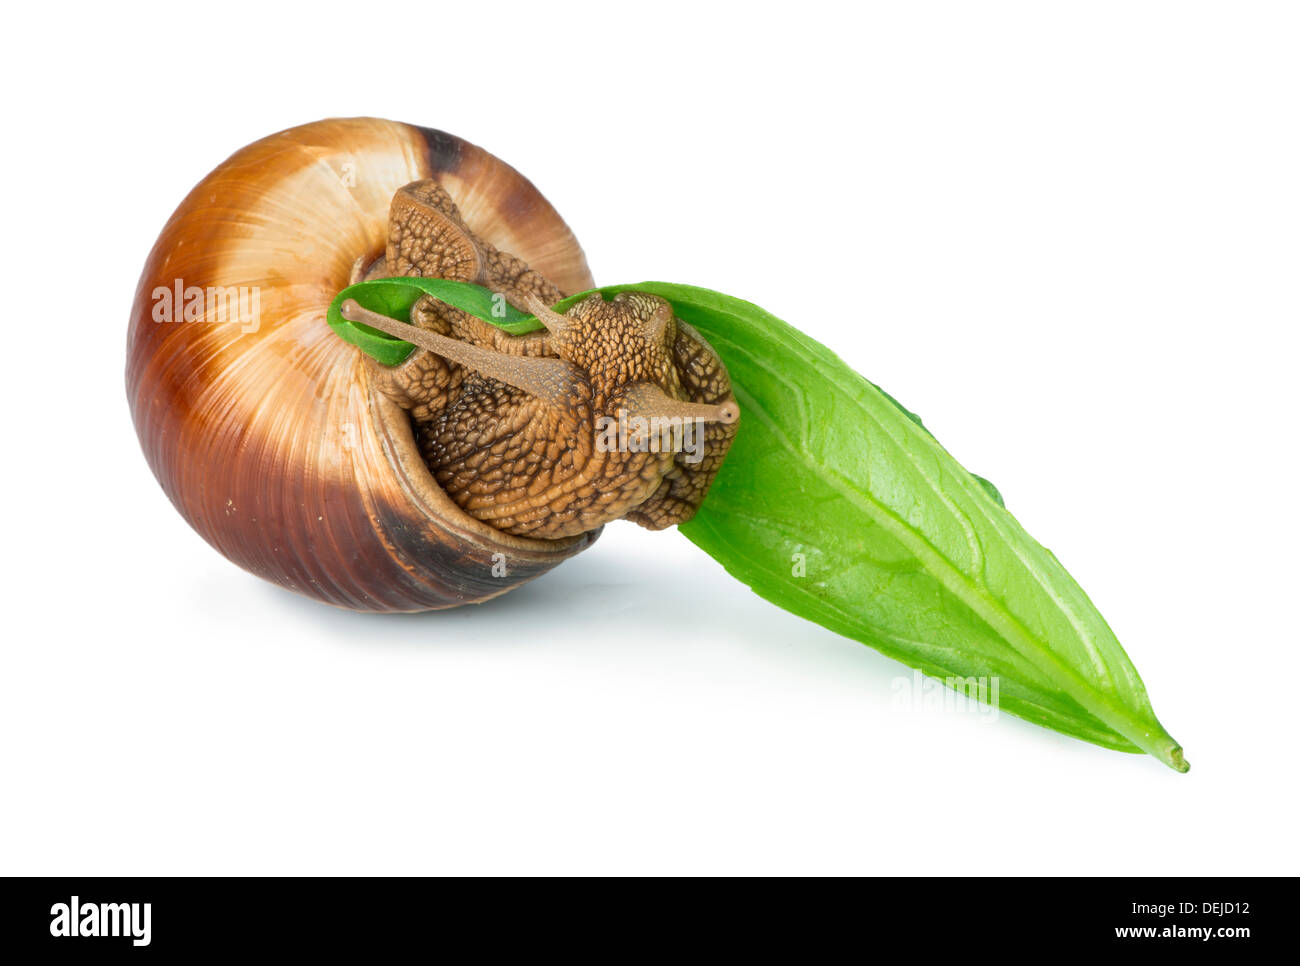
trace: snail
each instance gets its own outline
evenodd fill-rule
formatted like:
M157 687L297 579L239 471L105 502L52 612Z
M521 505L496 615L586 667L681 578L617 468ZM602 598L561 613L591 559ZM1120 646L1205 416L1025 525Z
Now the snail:
M738 410L725 369L713 348L658 296L631 292L607 301L596 292L561 313L550 308L560 299L595 287L582 250L563 219L527 179L485 150L445 133L376 118L319 121L274 134L235 153L195 187L167 222L143 269L131 314L126 380L132 415L145 456L168 497L197 532L229 559L269 581L327 603L366 611L422 611L488 600L544 573L593 544L605 523L624 518L657 530L688 519L700 505L737 429ZM518 337L426 296L416 303L406 324L345 302L344 317L406 339L418 348L399 365L381 364L335 336L323 321L331 300L352 281L411 275L479 283L539 317L546 329ZM646 430L635 428L626 447L602 446L602 428L657 425L698 426L700 447L653 446Z
M1106 747L1148 752L1181 772L1188 769L1180 747L1157 720L1135 667L1078 584L1008 511L996 488L963 468L909 410L814 340L752 303L706 289L658 281L595 288L581 249L567 225L531 183L485 150L446 134L379 119L319 121L265 138L237 152L195 187L168 221L146 262L132 308L125 383L143 452L167 495L194 528L233 562L288 589L338 606L367 611L429 611L492 599L592 546L606 523L626 519L653 530L684 523L684 534L765 600L952 683L995 678L997 707ZM739 427L738 394L755 417L720 476ZM708 339L725 350L732 378Z

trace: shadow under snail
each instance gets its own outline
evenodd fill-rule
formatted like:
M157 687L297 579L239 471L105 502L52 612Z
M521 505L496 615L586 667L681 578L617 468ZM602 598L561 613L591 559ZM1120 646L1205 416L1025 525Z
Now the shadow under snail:
M169 220L146 263L132 311L126 383L137 430L149 463L174 504L197 531L232 561L277 584L332 604L370 611L418 611L486 600L541 574L593 543L605 523L624 518L656 530L690 519L710 486L736 431L738 408L718 354L659 297L647 294L591 295L562 314L548 308L561 298L594 287L581 250L566 224L528 180L486 151L448 134L373 118L311 123L265 138L236 153L196 186ZM344 316L417 342L419 349L398 366L384 366L335 337L323 321L328 304L351 281L397 275L476 282L536 314L547 329L517 337L426 296L410 312L418 335L350 301ZM617 418L638 425L675 418L701 427L701 447L691 455L667 447L599 447L599 426ZM228 293L255 292L256 318L227 313Z

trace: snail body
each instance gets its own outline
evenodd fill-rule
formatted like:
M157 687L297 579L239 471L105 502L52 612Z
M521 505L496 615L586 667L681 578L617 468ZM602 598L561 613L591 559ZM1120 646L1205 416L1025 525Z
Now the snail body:
M589 297L561 315L546 306L594 286L581 249L565 222L526 178L482 149L444 133L377 119L320 121L273 135L239 151L198 184L169 220L146 263L132 308L126 386L141 446L164 490L189 523L226 557L269 581L326 602L358 610L415 612L486 600L530 580L591 545L607 521L624 517L654 528L681 521L695 511L734 433L735 409L724 369L711 349L654 296ZM417 351L401 366L382 366L336 336L323 322L330 300L352 280L414 274L476 282L535 312L548 330L516 337L432 300L418 302L408 325L389 319L373 320L411 334ZM683 416L708 422L700 461L637 446L611 451L598 446L595 422L619 412L630 418Z

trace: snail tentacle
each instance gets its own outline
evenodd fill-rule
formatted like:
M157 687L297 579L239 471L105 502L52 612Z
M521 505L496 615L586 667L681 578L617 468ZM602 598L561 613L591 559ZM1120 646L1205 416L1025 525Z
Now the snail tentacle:
M523 356L499 352L432 332L366 309L352 299L346 299L339 310L346 320L364 324L426 349L454 363L474 370L487 377L517 388L552 405L561 406L567 405L579 380L575 367L561 359Z

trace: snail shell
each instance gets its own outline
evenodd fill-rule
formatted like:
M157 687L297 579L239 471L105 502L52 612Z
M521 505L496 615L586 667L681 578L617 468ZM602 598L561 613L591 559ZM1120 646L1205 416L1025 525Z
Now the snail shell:
M354 263L383 255L390 204L399 187L434 177L449 191L467 225L482 239L525 260L568 294L594 287L581 247L559 215L526 178L484 150L445 133L376 118L319 121L272 135L237 152L196 186L168 221L145 264L131 314L126 381L133 418L147 460L171 501L194 528L227 558L265 579L322 601L358 610L415 612L486 600L539 575L592 544L599 530L563 539L533 539L505 534L464 513L436 484L416 448L407 414L371 384L361 353L335 336L324 321L330 300L347 285Z

